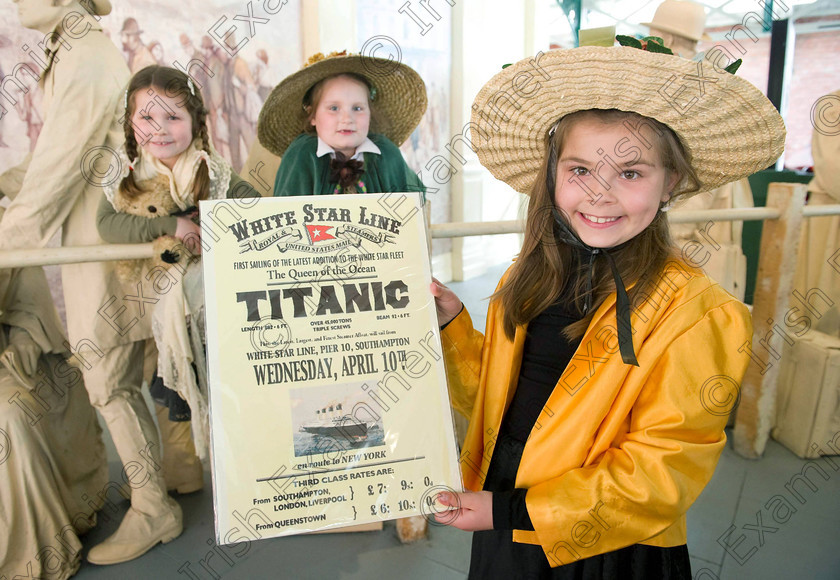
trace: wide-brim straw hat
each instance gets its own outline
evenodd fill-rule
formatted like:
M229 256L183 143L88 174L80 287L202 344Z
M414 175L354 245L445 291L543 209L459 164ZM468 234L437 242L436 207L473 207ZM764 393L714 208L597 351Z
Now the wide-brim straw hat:
M325 57L319 54L312 57L302 69L287 77L274 88L266 100L259 116L258 125L258 137L263 146L276 155L281 156L296 137L301 134L307 115L303 108L303 99L308 90L318 82L329 77L343 73L354 73L367 79L376 92L372 103L383 122L382 133L398 146L408 138L420 122L427 107L427 96L424 82L417 72L408 66L398 61L356 54L335 53Z
M667 32L696 41L702 40L707 41L711 40L710 36L704 32L706 20L705 10L703 5L687 0L666 0L658 6L651 22L645 22L641 25Z
M590 109L615 109L636 113L660 121L674 131L691 157L704 192L767 168L780 156L784 148L785 128L781 117L767 98L748 81L714 66L708 61L690 61L677 56L650 52L635 47L587 47L550 51L506 67L482 87L474 101L471 122L471 141L481 163L496 177L522 193L530 194L545 156L549 131L559 119L573 112ZM608 151L617 162L621 162L620 156Z

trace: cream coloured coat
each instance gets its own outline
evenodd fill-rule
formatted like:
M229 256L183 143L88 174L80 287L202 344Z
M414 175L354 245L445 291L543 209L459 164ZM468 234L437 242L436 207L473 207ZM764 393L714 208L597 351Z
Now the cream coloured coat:
M90 403L80 372L65 361L64 334L54 308L43 271L39 267L17 270L11 278L7 296L3 297L7 307L0 322L0 475L0 578L41 578L45 580L65 580L79 569L82 544L78 537L96 523L95 513L105 496L98 496L108 487L106 455L96 415ZM19 359L4 350L9 343L8 336L11 327L23 328L42 351L34 378L27 378Z
M0 251L45 246L58 229L62 229L62 246L102 245L95 223L97 209L102 193L99 176L114 178L120 174L116 150L124 140L122 126L124 89L129 79L129 71L120 52L102 32L98 23L85 13L72 29L61 34L62 42L54 40L46 45L55 51L49 67L40 80L44 91L44 125L34 151L23 163L0 176L0 192L13 199L0 224ZM102 350L151 337L151 303L140 303L137 286L122 285L113 273L113 261L62 266L62 276L70 341L74 350L81 341L90 341ZM146 299L156 299L155 295L144 288Z

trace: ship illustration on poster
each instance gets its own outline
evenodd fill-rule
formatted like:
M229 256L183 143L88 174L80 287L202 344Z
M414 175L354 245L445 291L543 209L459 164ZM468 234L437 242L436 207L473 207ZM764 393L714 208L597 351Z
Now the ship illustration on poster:
M366 385L334 385L318 388L309 387L300 389L293 389L290 393L291 405L295 412L293 426L294 453L296 457L330 452L355 450L384 445L385 432L381 415L364 401L364 397L377 396L375 386L373 394L364 394L362 389L371 390Z
M336 403L322 409L316 410L317 420L303 424L300 428L301 432L332 438L338 440L345 440L353 444L363 443L367 441L369 426L376 425L360 421L348 415L342 414L342 403Z
M428 239L419 192L374 195L307 196L263 199L244 207L229 199L201 203L202 224L223 222L226 228L207 232L205 239L215 242L204 258L212 454L217 542L229 542L245 525L254 526L255 539L304 533L429 513L431 497L440 489L461 489L461 474L431 282Z

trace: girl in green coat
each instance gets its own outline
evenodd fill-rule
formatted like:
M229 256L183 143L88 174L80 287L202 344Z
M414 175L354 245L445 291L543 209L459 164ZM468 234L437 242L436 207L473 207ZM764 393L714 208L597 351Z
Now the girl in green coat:
M282 158L275 182L274 196L388 192L426 192L422 182L407 165L398 148L419 123L427 104L425 85L417 73L407 66L383 59L335 52L327 57L319 53L311 58L304 68L288 77L277 86L267 100L260 117L259 138L265 147Z

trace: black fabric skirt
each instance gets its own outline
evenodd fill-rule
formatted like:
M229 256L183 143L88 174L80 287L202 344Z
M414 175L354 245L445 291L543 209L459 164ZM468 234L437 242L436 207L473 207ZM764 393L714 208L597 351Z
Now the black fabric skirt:
M692 580L688 551L686 545L668 548L663 548L638 544L554 568L550 566L541 546L513 542L511 530L490 530L474 533L473 539L469 578L478 580L491 579L525 579L530 580L545 579L580 580Z
M158 375L155 369L149 388L150 396L156 403L169 408L169 420L175 422L191 421L191 411L187 401L182 398L177 392L165 386L163 381Z
M513 542L511 530L489 530L473 533L469 578L477 580L492 579L519 579L528 580L547 579L582 580L692 580L687 545L665 548L638 544L561 566L552 569L542 548L536 545ZM514 489L515 476L525 444L509 436L499 435L483 489L490 491L506 491Z

